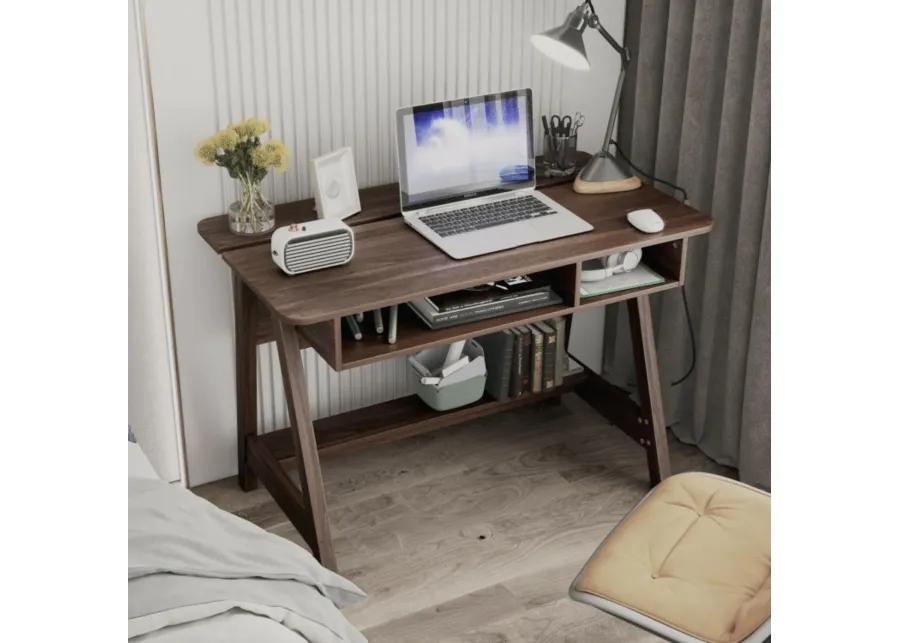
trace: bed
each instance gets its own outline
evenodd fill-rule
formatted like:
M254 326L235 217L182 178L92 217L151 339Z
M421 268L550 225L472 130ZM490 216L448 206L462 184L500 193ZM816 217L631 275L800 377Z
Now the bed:
M344 617L338 608L365 598L365 594L350 581L321 566L306 550L287 540L267 532L238 517L221 510L182 487L166 483L158 477L138 445L129 442L129 640L159 643L203 641L271 641L275 643L364 643L366 639Z

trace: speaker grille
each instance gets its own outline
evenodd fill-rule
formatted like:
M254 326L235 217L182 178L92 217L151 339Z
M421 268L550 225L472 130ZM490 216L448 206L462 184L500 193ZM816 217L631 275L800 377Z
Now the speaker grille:
M302 238L291 239L286 245L284 251L284 264L292 274L296 274L342 264L348 260L352 252L352 242L351 235L344 230Z

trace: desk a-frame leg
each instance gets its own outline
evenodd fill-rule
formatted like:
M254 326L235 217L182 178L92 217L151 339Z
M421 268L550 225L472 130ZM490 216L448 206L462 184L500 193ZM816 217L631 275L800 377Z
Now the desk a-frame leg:
M272 315L286 400L288 408L301 488L302 506L289 510L283 506L291 521L305 538L315 557L326 567L332 570L337 569L327 512L324 487L316 439L310 412L306 380L302 362L301 349L296 329ZM281 466L274 460L274 466Z
M239 485L245 492L257 488L257 478L248 463L247 442L250 437L257 435L257 382L256 333L258 311L255 296L237 275L233 275L233 296L235 324L235 357L236 379L237 427L238 474Z
M645 425L649 425L647 435L649 442L646 448L651 484L655 485L671 475L671 471L656 350L655 346L649 297L645 295L627 300L631 334L641 412L639 421Z

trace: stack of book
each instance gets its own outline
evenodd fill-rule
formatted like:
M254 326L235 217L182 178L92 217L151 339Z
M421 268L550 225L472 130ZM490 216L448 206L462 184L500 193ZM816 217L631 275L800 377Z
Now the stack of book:
M409 306L429 329L438 329L550 305L562 303L562 298L552 290L549 282L546 278L523 275L483 286L433 296L408 302Z
M564 316L541 322L520 326L481 337L477 340L484 350L487 369L486 391L497 400L501 401L527 393L538 393L560 386L569 371L569 360L566 350L566 326Z

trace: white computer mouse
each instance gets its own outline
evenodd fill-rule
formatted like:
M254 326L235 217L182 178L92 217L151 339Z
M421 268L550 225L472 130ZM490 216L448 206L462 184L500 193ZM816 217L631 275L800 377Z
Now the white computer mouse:
M638 230L645 233L656 233L662 231L665 226L664 221L660 215L651 209L642 209L633 211L627 213L627 221Z

